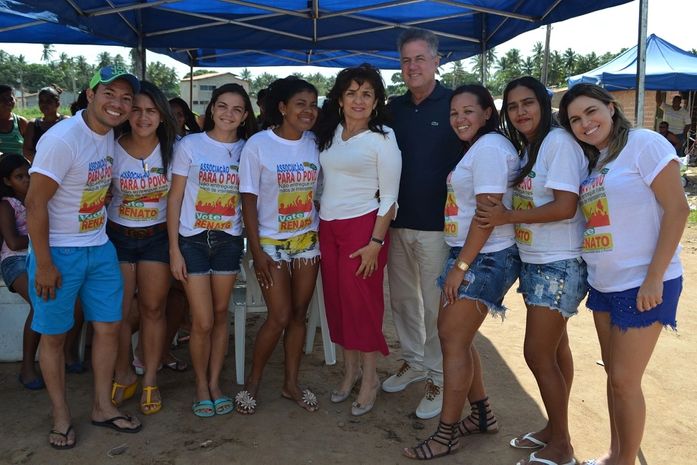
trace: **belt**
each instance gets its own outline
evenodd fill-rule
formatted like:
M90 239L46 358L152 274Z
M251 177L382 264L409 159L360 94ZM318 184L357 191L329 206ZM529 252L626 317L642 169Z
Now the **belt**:
M127 227L109 220L106 225L113 230L127 237L135 239L142 239L151 237L158 233L168 230L166 222L160 223L146 227Z

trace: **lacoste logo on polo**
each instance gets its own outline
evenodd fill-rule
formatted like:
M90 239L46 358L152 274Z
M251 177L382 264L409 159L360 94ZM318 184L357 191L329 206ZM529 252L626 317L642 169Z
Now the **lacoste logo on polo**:
M432 121L431 124L431 126L439 126L439 123L436 121Z

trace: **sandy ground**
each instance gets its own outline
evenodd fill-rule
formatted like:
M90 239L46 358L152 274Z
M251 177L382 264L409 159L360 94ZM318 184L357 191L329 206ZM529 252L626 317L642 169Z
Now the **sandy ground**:
M374 410L364 417L354 418L350 415L350 401L336 405L329 402L329 392L340 379L341 367L324 365L321 336L318 330L314 352L304 358L300 380L316 392L322 405L317 413L308 413L280 396L282 377L282 354L279 347L268 366L261 390L257 414L247 418L236 414L206 419L195 418L190 409L193 392L192 372L178 373L166 370L159 377L165 406L159 414L143 418L144 430L135 436L90 426L91 373L67 376L78 446L70 451L55 451L47 445L47 433L50 428L49 401L45 391L29 392L17 383L18 363L0 364L0 464L134 464L169 465L192 464L395 464L414 463L400 455L401 447L412 446L435 430L438 420L419 421L412 413L423 393L423 383L413 385L397 394L380 393ZM684 235L682 256L685 269L685 286L678 315L678 332L664 331L644 378L648 420L638 463L642 465L682 465L696 462L697 412L697 321L688 317L697 298L697 289L691 284L697 281L697 227L689 227ZM501 428L499 434L466 438L461 443L461 450L437 463L493 465L511 465L527 454L507 446L511 437L541 427L545 422L543 406L533 377L526 366L522 354L525 311L520 298L512 291L505 300L511 310L505 322L488 318L476 343L481 353L489 395ZM609 437L603 368L597 364L599 350L590 313L584 310L568 324L576 371L570 406L570 429L578 460L596 457L608 448ZM247 318L247 365L251 354L253 335L264 317L258 313ZM234 357L228 356L224 373L227 394L234 395L240 388L234 384ZM394 353L379 362L380 377L384 378L401 364ZM392 351L399 348L389 315L384 325ZM135 399L126 402L125 411L138 412ZM188 349L185 345L174 352L188 361Z

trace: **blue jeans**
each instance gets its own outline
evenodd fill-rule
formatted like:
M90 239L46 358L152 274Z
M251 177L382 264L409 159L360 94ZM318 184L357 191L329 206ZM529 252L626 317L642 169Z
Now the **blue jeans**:
M193 236L188 237L179 235L179 245L187 267L187 274L192 275L225 274L237 274L240 270L240 264L244 246L242 237L229 235L225 232L216 230L207 230Z

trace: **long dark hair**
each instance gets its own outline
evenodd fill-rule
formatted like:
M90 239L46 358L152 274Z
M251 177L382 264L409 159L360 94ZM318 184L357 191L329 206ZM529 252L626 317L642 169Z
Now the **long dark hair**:
M464 148L467 149L482 136L491 132L499 132L499 116L496 109L492 95L486 87L478 84L465 84L455 89L450 99L450 105L455 97L461 94L468 93L474 95L477 99L477 104L485 111L491 107L491 116L477 132L470 143L464 143Z
M322 114L315 128L318 146L320 151L326 150L331 146L337 126L344 120L339 103L345 91L349 89L354 81L360 86L367 82L373 87L377 105L371 115L368 125L370 131L385 135L386 131L382 128L387 119L385 101L386 95L383 81L378 69L367 63L364 63L358 66L344 69L337 75L334 86L329 92L322 108Z
M203 130L206 132L212 130L215 126L212 116L212 109L221 95L225 93L231 93L236 94L242 97L247 114L246 118L237 128L237 137L244 140L249 139L257 130L256 120L251 102L249 96L246 91L241 85L234 83L229 83L215 89L212 94L211 99L205 111L205 116Z
M13 189L4 182L4 180L10 178L13 172L18 168L25 166L29 169L30 165L28 160L21 155L12 153L8 153L0 156L0 197L15 197L16 195Z
M169 100L170 106L175 105L179 106L182 110L184 114L185 120L185 129L190 133L198 133L202 131L197 121L196 116L193 112L188 105L185 100L179 97L175 97Z
M265 118L264 123L264 129L282 125L284 119L278 106L282 102L287 105L291 98L300 92L307 91L318 95L317 89L310 83L295 76L289 76L285 78L278 79L270 84L268 88L268 93L264 101L264 112Z
M562 98L560 105L558 116L559 122L567 131L571 133L580 145L589 161L589 170L595 168L598 163L600 152L596 147L579 140L574 134L569 120L568 111L568 107L572 101L579 97L584 96L597 100L606 105L613 104L615 112L612 116L612 127L610 135L610 142L608 146L608 154L602 164L596 167L599 168L614 160L620 153L626 144L632 125L624 114L621 107L611 94L602 87L592 84L577 84L568 91Z
M148 96L152 101L160 114L161 121L156 130L156 134L159 141L162 160L165 176L172 160L173 154L173 147L176 140L176 122L170 108L168 100L158 87L149 81L142 80L139 93ZM130 124L127 120L122 127L122 133L126 134L132 131Z
M531 172L536 162L539 151L543 141L552 128L552 121L551 100L544 85L534 77L525 76L509 82L504 91L501 112L501 131L512 141L521 159L527 148L527 162L518 175L513 181L511 185L517 185ZM526 136L515 128L508 114L508 103L509 93L517 87L524 87L532 91L540 107L540 122L531 141Z

